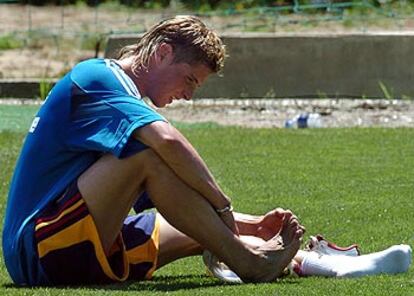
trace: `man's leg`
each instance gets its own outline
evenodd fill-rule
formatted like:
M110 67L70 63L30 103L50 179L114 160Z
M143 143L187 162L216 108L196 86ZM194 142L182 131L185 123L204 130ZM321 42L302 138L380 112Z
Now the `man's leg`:
M197 242L172 226L172 225L159 214L157 214L157 218L160 222L159 251L157 262L157 269L158 269L165 265L178 259L202 254L204 248Z
M283 234L287 243L285 250L275 251L277 241L269 240L260 250L254 251L245 246L238 237L233 234L222 221L208 202L198 193L181 181L175 174L150 148L129 158L120 160L110 155L105 155L80 176L78 180L78 186L91 213L94 218L104 248L107 252L120 231L123 221L135 201L136 196L143 190L147 190L158 210L169 223L217 255L230 267L247 280L260 281L270 281L280 275L285 267L296 253L299 247L302 230L294 226L287 227ZM251 266L258 267L252 270Z
M160 214L156 214L160 224L160 243L157 264L157 269L169 263L179 259L191 256L202 255L204 249L200 244L177 229L170 224ZM266 242L264 239L252 235L252 233L261 233L260 228L262 228L258 219L250 219L254 216L239 213L235 213L235 220L240 232L240 237L243 243L254 248L258 248ZM276 235L279 231L277 226L272 233L273 233L272 237ZM291 212L286 211L288 220L292 216ZM250 218L249 224L245 221ZM292 220L297 220L294 216ZM270 230L268 230L266 234L269 234Z

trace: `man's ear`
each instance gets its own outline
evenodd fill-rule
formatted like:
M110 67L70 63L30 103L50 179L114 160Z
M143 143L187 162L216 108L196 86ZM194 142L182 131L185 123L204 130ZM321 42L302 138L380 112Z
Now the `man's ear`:
M172 63L174 57L173 48L170 44L165 43L161 43L157 49L155 53L155 58L157 63L159 64L163 62L165 62L169 64Z

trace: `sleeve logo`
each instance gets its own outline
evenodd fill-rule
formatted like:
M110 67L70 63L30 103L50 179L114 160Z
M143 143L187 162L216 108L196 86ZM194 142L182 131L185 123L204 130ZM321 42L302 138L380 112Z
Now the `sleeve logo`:
M38 125L39 121L40 121L40 117L35 117L33 121L29 130L29 133L33 133Z

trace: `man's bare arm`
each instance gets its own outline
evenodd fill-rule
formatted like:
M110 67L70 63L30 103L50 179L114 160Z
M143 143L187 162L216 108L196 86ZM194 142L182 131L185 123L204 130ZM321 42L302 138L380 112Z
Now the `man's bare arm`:
M204 162L200 156L188 140L176 129L167 122L157 121L134 131L134 137L153 149L177 175L181 179L188 185L206 198L215 209L222 209L230 205L231 201L224 193L219 186ZM233 231L237 233L237 228L232 214L227 212L220 215L223 220Z

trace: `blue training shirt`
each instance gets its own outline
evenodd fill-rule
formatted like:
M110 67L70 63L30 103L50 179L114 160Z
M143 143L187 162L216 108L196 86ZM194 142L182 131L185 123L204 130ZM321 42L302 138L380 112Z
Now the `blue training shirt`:
M50 202L60 196L70 184L74 181L104 153L111 153L119 158L126 157L147 147L131 137L132 131L155 121L165 121L165 119L146 104L142 99L134 83L114 61L105 59L92 59L80 63L56 84L36 116L30 128L15 169L9 193L3 233L3 251L7 268L14 281L19 284L30 284L35 276L30 274L30 266L35 260L35 254L26 253L37 250L33 243L22 239L25 227L33 222L34 217Z

